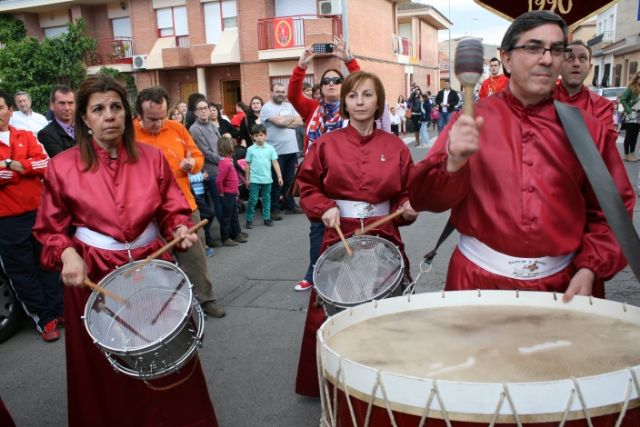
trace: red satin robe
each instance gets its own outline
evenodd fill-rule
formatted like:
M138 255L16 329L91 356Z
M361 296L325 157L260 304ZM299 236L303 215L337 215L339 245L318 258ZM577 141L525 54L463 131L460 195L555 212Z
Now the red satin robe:
M564 291L576 269L587 268L595 272L596 279L608 280L626 265L626 261L608 225L582 168L574 153L556 114L551 98L535 106L524 107L507 89L501 93L476 103L475 114L486 119L480 131L480 149L461 170L455 173L446 172L446 144L451 126L457 118L444 130L425 159L415 166L408 187L413 208L438 212L452 208L451 220L459 232L476 238L495 250L516 257L558 256L576 252L573 262L564 270L547 278L522 281L492 274L472 264L457 249L452 257L447 278L446 289L519 289ZM608 129L588 113L583 113L586 124L631 216L635 197L624 167Z
M482 82L481 87L479 92L479 96L481 99L490 96L495 95L504 90L508 85L509 81L509 77L503 74L501 74L495 77L490 76Z
M301 192L300 205L310 219L314 221L321 221L322 214L327 210L336 206L335 200L365 201L375 204L389 200L391 212L395 211L408 199L407 188L409 174L414 164L409 151L402 141L393 135L377 129L371 136L362 137L352 126L347 127L325 134L312 145L298 175L298 180ZM319 396L316 359L316 332L325 319L324 310L316 305L316 293L311 291L297 374L296 393L314 397ZM410 224L399 217L370 232L395 243L403 253L403 244L397 226ZM341 218L341 228L346 237L350 237L353 232L361 227L360 219ZM322 251L340 240L335 229L326 228L321 249ZM364 225L376 221L379 217L365 219ZM409 270L407 261L405 271Z
M117 267L129 262L127 251L110 251L88 246L76 239L68 236L70 227L84 226L112 237L121 242L135 240L152 220L156 220L161 234L168 239L173 237L172 230L180 224L189 224L191 210L160 150L144 144L137 144L140 156L136 163L127 163L127 152L121 147L118 154L120 160L111 160L108 153L94 144L98 155L98 167L96 171L85 171L78 147L74 147L60 154L50 161L43 187L42 199L33 233L43 246L41 260L45 268L61 270L62 265L60 257L63 250L71 246L75 247L87 266L89 278L96 282ZM81 319L91 289L65 286L64 302L65 314L65 338L67 369L69 426L150 426L217 426L215 415L199 360L195 358L179 373L152 382L156 387L174 383L193 373L185 383L165 391L153 391L142 381L116 372L90 338ZM159 238L147 246L132 250L133 259L143 259L163 245Z
M612 135L614 143L619 135L613 121L613 114L614 110L613 103L607 99L595 93L583 85L579 92L573 96L570 96L565 87L560 83L555 86L553 95L554 99L558 100L581 109L589 113L599 120Z

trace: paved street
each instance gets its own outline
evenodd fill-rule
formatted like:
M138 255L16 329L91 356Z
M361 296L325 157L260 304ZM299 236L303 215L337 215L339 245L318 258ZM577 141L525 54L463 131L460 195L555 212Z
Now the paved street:
M214 279L218 297L228 312L224 319L208 319L206 326L204 346L200 354L220 425L224 427L273 426L318 426L319 401L298 397L293 392L299 347L309 292L293 292L293 285L302 277L308 262L308 221L304 215L287 216L272 228L264 227L258 217L256 228L250 231L250 242L234 248L219 248L208 264ZM47 345L26 320L18 334L0 346L0 393L19 427L66 426L66 397L64 348L62 340ZM448 214L428 214L422 213L415 224L402 230L414 278L422 255L433 247ZM639 286L627 268L608 284L608 297L640 306ZM417 292L434 291L442 287L447 260L456 239L451 237L441 250L432 271L420 279ZM638 172L638 163L626 164L634 185ZM427 152L427 147L411 148L417 161ZM636 229L639 224L636 211Z

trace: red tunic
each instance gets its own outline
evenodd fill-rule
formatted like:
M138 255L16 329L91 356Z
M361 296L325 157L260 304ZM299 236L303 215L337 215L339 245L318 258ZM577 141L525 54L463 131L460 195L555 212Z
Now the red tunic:
M605 98L595 93L583 85L579 92L571 97L562 83L555 85L553 96L557 100L574 106L588 112L599 120L612 135L614 143L619 135L614 124L613 117L614 107L612 102Z
M85 172L78 147L74 147L60 154L50 161L43 187L42 200L33 234L43 245L41 260L45 268L61 270L60 255L65 248L73 246L83 258L88 269L88 277L97 282L116 267L128 263L129 259L126 251L109 251L88 246L67 234L70 227L84 226L112 237L121 242L134 240L155 219L164 238L172 238L172 230L180 224L189 224L191 210L160 150L144 144L138 144L140 159L135 163L128 163L126 152L121 146L118 160L110 160L108 153L95 145L98 155L98 170ZM176 387L165 391L153 391L144 382L116 372L91 340L81 319L90 292L88 288L65 286L65 338L67 368L69 426L217 426L215 416L203 374L197 356L181 372L153 382L157 387L171 384L182 379L195 369L187 381ZM158 239L149 245L131 251L134 259L142 259L163 245L162 240Z
M479 98L484 98L493 95L495 95L502 91L507 87L509 82L509 78L503 74L501 74L495 77L490 76L482 82L481 87L479 93Z
M485 122L480 131L480 149L459 172L451 173L446 172L446 145L450 127L457 118L444 130L425 159L416 166L411 175L409 190L412 206L417 209L438 212L452 208L451 221L460 232L478 239L495 250L512 256L529 258L577 253L569 269L584 268L594 271L598 279L609 279L627 264L607 223L581 166L574 153L556 114L551 98L533 107L525 107L507 90L482 100L476 105L475 114L484 117ZM451 266L447 281L447 289L466 289L503 287L565 290L568 284L566 271L544 279L521 281L491 274L483 270L471 272L467 262ZM633 190L610 133L591 114L583 113L586 124L615 182L630 216L635 202ZM455 253L451 263L456 261Z
M347 127L325 134L314 143L301 167L298 177L301 192L300 205L311 220L320 222L323 212L337 205L334 200L366 201L375 204L390 200L390 212L396 211L408 198L407 189L409 174L414 164L409 151L402 141L393 135L377 129L372 135L363 138L352 126ZM316 332L325 319L324 311L315 304L316 294L311 292L297 373L296 392L308 396L319 396L316 360ZM370 232L395 243L403 253L403 244L397 226L409 224L398 216L395 221L389 222ZM349 218L341 218L341 228L347 238L361 226L359 219ZM334 229L326 228L321 249L322 251L338 241L339 237ZM364 220L365 225L380 218L375 217ZM407 261L406 272L410 268Z

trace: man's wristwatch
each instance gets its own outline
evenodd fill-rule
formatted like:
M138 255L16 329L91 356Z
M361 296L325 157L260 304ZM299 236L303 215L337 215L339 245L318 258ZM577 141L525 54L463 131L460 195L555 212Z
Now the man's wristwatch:
M5 159L4 162L7 169L10 169L10 166L12 162L12 159Z

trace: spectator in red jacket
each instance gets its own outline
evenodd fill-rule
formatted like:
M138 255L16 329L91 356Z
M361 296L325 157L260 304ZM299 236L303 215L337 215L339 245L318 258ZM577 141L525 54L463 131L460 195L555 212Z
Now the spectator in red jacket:
M40 203L41 181L47 168L49 157L32 132L27 130L19 130L9 125L13 110L13 98L4 92L0 92L0 258L18 298L26 309L27 313L36 323L37 328L45 341L56 341L60 336L59 327L63 320L63 294L58 273L42 269L39 264L41 246L32 235L32 229L35 223L36 213Z
M301 55L298 64L293 70L288 89L288 99L304 120L306 128L304 143L305 154L313 142L325 133L344 127L346 123L340 114L340 92L344 77L341 72L332 68L325 70L320 80L320 87L321 95L319 99L306 97L303 91L303 81L308 63L315 57L312 47L308 47ZM310 225L310 248L309 253L310 263L306 272L304 279L298 282L294 289L298 291L312 289L313 269L318 258L324 230L323 222L312 221ZM346 48L342 39L337 39L334 47L333 56L342 60L346 64L349 72L360 71L359 65Z

